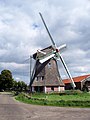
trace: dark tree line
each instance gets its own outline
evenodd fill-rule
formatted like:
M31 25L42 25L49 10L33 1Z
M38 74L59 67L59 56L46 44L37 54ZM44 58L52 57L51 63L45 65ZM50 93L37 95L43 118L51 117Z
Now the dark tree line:
M22 81L18 81L18 82L13 79L12 74L10 70L3 70L0 75L0 91L12 90L17 91L26 91L27 89L27 84L24 84L26 83Z

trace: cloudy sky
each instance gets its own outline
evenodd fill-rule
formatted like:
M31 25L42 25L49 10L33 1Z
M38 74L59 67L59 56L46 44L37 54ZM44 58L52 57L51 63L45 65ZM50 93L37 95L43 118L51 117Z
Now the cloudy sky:
M62 55L73 77L74 76L89 74L90 72L90 0L0 0L0 72L4 69L8 69L12 71L14 79L17 80L23 80L27 83L29 83L29 59L28 61L29 56L36 52L37 49L41 49L50 45L51 45L51 42L45 29L42 23L39 13L40 12L42 13L44 18L55 41L58 47L59 46L63 44L67 44L67 49L63 51ZM67 76L60 62L59 63L59 67L62 78L67 77Z

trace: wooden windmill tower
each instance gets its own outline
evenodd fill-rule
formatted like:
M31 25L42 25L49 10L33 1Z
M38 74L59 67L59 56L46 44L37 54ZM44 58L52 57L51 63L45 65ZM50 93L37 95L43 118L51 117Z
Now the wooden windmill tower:
M60 60L62 64L65 69L68 76L71 81L71 85L73 89L76 87L76 86L68 69L63 58L60 53L62 49L66 47L66 45L63 45L59 47L57 47L50 33L42 16L41 13L39 13L42 20L49 36L52 43L52 46L50 46L42 50L37 50L37 51L34 55L33 53L33 57L36 61L32 74L30 83L30 87L33 89L31 90L40 91L48 92L53 90L54 91L60 91L64 89L64 85L59 74L57 62L57 59L61 59Z
M45 92L55 91L59 91L64 90L64 85L61 79L58 69L58 67L56 59L54 58L47 60L43 63L40 63L38 58L42 58L40 57L44 58L44 56L49 55L47 54L52 53L53 49L52 46L50 46L40 51L36 51L38 52L34 54L33 57L36 61L36 64L33 72L32 79L32 84L31 82L32 86L32 91L44 92L47 93ZM43 54L44 53L46 54Z

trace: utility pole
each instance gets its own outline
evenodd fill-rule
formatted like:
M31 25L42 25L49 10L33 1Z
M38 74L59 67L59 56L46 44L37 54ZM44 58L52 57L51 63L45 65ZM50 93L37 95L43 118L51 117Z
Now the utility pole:
M32 66L32 56L30 54L30 81L31 83L31 78ZM30 90L31 92L31 87ZM29 84L30 86L30 83Z

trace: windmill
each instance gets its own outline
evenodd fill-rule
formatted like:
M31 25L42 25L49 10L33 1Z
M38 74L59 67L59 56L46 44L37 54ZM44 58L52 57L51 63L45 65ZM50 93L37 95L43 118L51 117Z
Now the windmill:
M41 50L38 50L37 53L36 52L33 56L34 59L36 59L36 61L32 74L31 78L30 85L31 86L35 78L40 72L49 62L52 58L56 60L59 59L61 62L64 68L65 69L68 76L71 81L71 85L73 89L76 87L76 86L71 75L67 66L61 54L61 50L66 47L66 44L63 45L59 47L56 46L55 42L52 37L46 24L44 19L43 18L42 14L40 12L39 14L40 16L44 25L49 36L52 44L50 47L51 47L51 51L50 51L46 53L47 52L43 50L45 49ZM39 56L38 54L39 52Z

